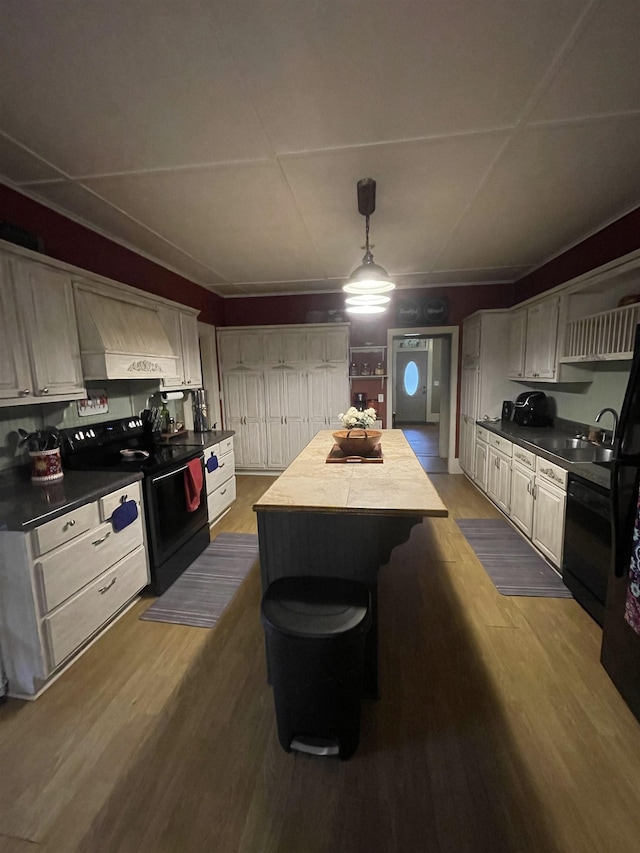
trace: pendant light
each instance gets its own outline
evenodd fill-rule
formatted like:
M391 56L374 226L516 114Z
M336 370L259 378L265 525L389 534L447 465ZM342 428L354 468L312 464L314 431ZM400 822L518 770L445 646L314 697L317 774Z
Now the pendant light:
M354 295L346 300L347 304L346 310L350 313L379 313L385 311L390 298L382 295L394 289L395 285L390 279L386 270L374 262L369 243L369 226L370 215L375 211L375 203L376 183L374 179L367 178L358 181L357 186L358 207L360 214L366 217L365 234L366 238L365 251L362 262L351 274L343 289L346 293Z

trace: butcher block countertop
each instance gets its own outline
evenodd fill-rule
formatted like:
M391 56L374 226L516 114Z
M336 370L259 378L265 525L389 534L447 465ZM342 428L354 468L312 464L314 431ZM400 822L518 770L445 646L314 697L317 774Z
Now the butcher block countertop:
M448 516L448 511L419 462L401 430L383 430L380 442L384 461L380 463L350 462L335 464L327 463L326 459L334 444L331 430L321 430L317 434L253 507L256 512L271 511L350 513L361 515Z

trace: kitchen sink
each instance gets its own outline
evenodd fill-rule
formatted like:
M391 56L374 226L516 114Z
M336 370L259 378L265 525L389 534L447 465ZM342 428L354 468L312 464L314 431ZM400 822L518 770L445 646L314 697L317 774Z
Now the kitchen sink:
M611 461L613 452L611 448L598 447L584 442L585 446L575 447L571 447L564 449L557 449L552 452L569 461L578 462L588 462L605 463Z
M594 447L589 442L578 438L556 437L537 439L534 443L541 448L564 456L564 451L573 450L590 450Z

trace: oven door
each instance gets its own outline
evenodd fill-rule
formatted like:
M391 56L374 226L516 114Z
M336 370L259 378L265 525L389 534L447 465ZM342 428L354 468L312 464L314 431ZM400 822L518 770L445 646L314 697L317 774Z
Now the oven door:
M185 472L189 460L180 462L177 468L165 473L147 476L144 482L146 500L145 505L151 555L152 571L157 570L205 529L206 533L205 545L208 540L206 491L204 473L204 458L202 453L199 458L203 471L203 484L198 508L192 512L188 511L185 487Z

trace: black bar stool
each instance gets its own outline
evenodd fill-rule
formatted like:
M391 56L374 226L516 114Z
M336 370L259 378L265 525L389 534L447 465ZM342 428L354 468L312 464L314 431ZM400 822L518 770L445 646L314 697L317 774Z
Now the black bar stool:
M358 745L366 636L371 624L370 592L366 586L354 581L333 578L301 576L281 578L271 583L262 599L261 616L266 638L269 673L273 688L279 741L286 751L293 749L318 755L339 755L344 761L354 753Z

